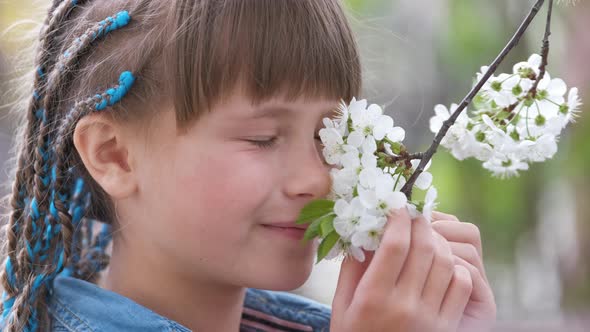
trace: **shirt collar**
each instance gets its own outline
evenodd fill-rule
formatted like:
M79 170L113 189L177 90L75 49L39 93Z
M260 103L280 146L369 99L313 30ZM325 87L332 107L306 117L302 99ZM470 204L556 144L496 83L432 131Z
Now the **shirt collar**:
M128 298L114 292L101 288L94 284L83 280L60 274L56 277L49 307L50 314L62 324L76 331L171 331L190 332L189 329L146 308Z

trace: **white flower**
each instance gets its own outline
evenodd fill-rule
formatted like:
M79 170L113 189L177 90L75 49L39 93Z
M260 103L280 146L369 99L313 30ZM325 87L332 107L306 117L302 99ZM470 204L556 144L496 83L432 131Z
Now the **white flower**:
M517 96L513 93L513 89L519 82L519 77L516 75L502 74L497 77L491 78L486 82L482 88L482 92L484 93L492 100L496 103L496 105L502 108L507 107L517 101Z
M362 155L361 160L361 164L363 168L363 169L368 168L376 168L377 166L377 157L372 153L366 153Z
M393 127L393 129L392 130L388 132L387 137L390 140L394 142L401 142L404 140L405 136L405 131L403 128L399 127Z
M332 249L328 253L325 258L329 260L350 255L358 261L363 263L365 259L365 255L362 249L353 245L350 241L341 238Z
M333 182L332 191L338 198L351 199L353 194L354 189L358 182L359 177L355 169L348 168L338 169L334 168L329 171Z
M442 140L441 145L449 149L461 149L461 147L457 145L461 143L468 131L467 127L469 123L469 118L464 110L458 117L456 122L450 127L448 132ZM450 111L443 105L437 104L434 109L436 115L430 119L430 129L433 133L437 134L443 126L444 121L450 118L451 114L455 112L458 107L458 104L451 104Z
M426 165L424 168L423 172L418 176L414 185L420 189L422 190L426 190L427 189L431 186L433 178L432 174L426 171L430 168L432 161L431 159ZM420 162L420 160L411 160L412 170L416 170L417 169Z
M334 119L326 118L323 119L323 123L326 128L335 128L339 132L341 136L346 136L348 129L348 125L347 127L349 117L349 113L346 104L342 102L339 106L337 113L337 115Z
M417 206L407 200L401 190L406 184L406 176L417 169L420 160L412 160L407 167L403 162L388 164L388 157L376 152L378 148L390 155L396 156L393 150L400 152L406 131L399 127L394 127L394 119L384 114L380 106L353 98L349 105L341 104L341 114L335 119L326 118L320 133L324 147L323 153L328 163L337 167L330 170L333 183L329 199L335 201L333 225L340 238L326 257L352 256L362 262L365 258L364 250L374 250L378 249L391 210L406 207L413 218L422 215L431 222L433 212L436 207L437 191L432 185L433 177L428 171L430 161L415 182L414 187L426 191L425 200ZM557 142L563 128L577 116L581 104L576 87L570 89L566 100L567 87L561 79L552 78L547 72L539 83L535 99L531 98L530 90L540 72L541 56L534 54L527 61L516 64L511 74L502 74L490 77L473 103L476 110L461 112L441 141L441 145L449 150L454 157L460 160L473 157L483 162L483 167L491 171L494 176L504 178L518 175L520 171L528 170L530 162L540 162L553 157L557 151ZM437 134L459 106L451 103L450 108L439 104L434 107L434 115L430 120L430 130ZM476 80L481 80L487 68L483 66Z
M340 160L343 167L346 168L358 169L360 166L361 162L359 157L359 153L356 149L352 149L352 150L345 153L341 156Z
M476 82L475 84L479 83L487 71L488 71L489 67L490 66L481 66L480 68L480 72L476 73ZM490 78L492 78L491 76Z
M452 113L457 109L458 105L452 103L450 113L446 106L442 105L443 104L439 104L434 107L435 116L430 119L430 130L434 133L438 133L442 127L444 122L445 121L450 118L451 113Z
M424 206L422 210L422 214L425 218L427 220L431 222L432 220L432 213L436 207L437 205L436 201L437 197L437 191L434 187L430 187L427 192L426 194Z
M422 211L420 211L417 206L411 203L408 203L407 206L408 211L411 218L414 219L422 215L427 221L432 222L432 213L437 205L436 201L437 197L437 191L434 187L430 187L427 192L424 203L422 207Z
M539 114L547 118L551 118L557 116L559 113L559 105L563 104L565 100L564 97L567 91L567 87L564 81L560 79L551 79L550 75L547 71L543 78L539 83L537 91L537 96L542 100L535 100L531 107L535 117Z
M491 171L492 171L493 175L502 178L506 178L519 175L518 171L528 170L529 165L520 159L513 156L505 156L504 159L494 157L484 163L483 167Z
M553 157L557 151L557 146L556 137L550 134L546 134L537 139L527 150L523 151L523 154L528 160L536 162L541 162L545 160Z
M350 105L350 116L352 120L352 125L355 131L358 131L366 137L371 135L375 140L380 141L390 133L393 129L394 121L390 116L384 115L381 107L376 104L371 104L368 108L362 107L366 105L366 101L354 103L354 107Z
M575 88L571 88L568 95L567 104L562 105L560 109L560 115L564 120L564 127L570 122L575 122L575 121L579 115L579 109L581 105L581 102L578 96L578 89L574 87Z
M379 168L375 167L370 167L372 168L364 168L359 174L359 184L365 188L367 189L371 189L375 188L377 180L380 174L383 174L383 170Z
M359 197L354 197L350 203L343 199L340 199L335 202L334 211L336 215L333 222L334 228L339 235L344 238L348 238L354 233L361 223L361 220L368 217L366 213L366 209L361 203ZM366 221L365 223L370 223L370 221Z
M371 223L368 223L359 227L359 231L354 233L351 238L352 245L358 247L362 247L363 249L373 251L377 249L381 240L381 238L384 232L384 227L387 221L386 217L375 217Z
M462 141L457 143L457 147L454 151L453 155L457 155L460 154L464 157L473 157L481 161L485 161L489 159L492 155L493 151L489 144L484 141L480 142L478 138L478 131L479 127L475 127L474 130L468 131L467 132Z
M536 77L540 72L539 68L541 64L542 60L541 56L537 54L532 54L526 62L519 62L513 66L513 73L521 75L522 78L536 79ZM530 74L534 74L530 76Z
M370 184L374 184L374 188L372 187L368 189L362 186L358 186L357 188L360 199L364 206L369 209L375 209L384 214L388 214L391 209L398 209L406 205L407 200L406 195L398 191L393 191L395 182L391 175L382 171L379 173L374 173L370 174L376 177L373 179L369 179Z
M343 138L336 128L323 128L319 130L319 135L324 146L322 152L326 162L332 165L340 165L342 155L351 150L344 142Z

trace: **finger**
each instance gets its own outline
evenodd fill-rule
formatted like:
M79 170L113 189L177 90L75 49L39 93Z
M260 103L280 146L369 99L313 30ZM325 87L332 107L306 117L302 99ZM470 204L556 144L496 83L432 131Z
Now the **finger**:
M456 331L463 315L463 313L469 300L473 287L470 272L463 265L455 265L454 275L446 294L441 307L440 315L443 320L447 322L450 331Z
M420 297L423 291L425 282L431 268L434 257L434 236L429 222L422 216L412 220L412 229L410 249L406 263L396 284L400 290L405 295L411 297Z
M333 310L342 312L347 309L351 302L358 284L370 263L373 256L373 252L366 252L366 258L364 262L360 262L350 256L346 257L342 263L338 279L337 285L332 304Z
M455 264L460 265L464 267L469 271L473 285L473 289L471 293L470 300L478 302L489 302L494 297L491 289L488 283L482 276L477 268L468 262L459 257L454 256L454 260Z
M360 282L363 287L379 288L384 289L391 289L395 283L401 271L409 251L412 225L412 221L406 208L393 210L388 217L388 222L385 228L379 247L374 254L372 261L369 265L365 274Z
M439 312L441 305L454 273L454 258L450 247L447 241L442 236L435 232L433 232L435 239L436 250L432 266L425 284L422 296L423 301L426 307L430 309L430 312Z
M482 276L487 282L487 278L482 260L478 253L476 248L472 245L468 243L450 242L449 241L449 245L452 251L453 255L458 256L472 265L476 268Z
M459 222L459 220L456 216L452 215L437 211L433 211L432 214L433 221L434 220L447 220Z
M469 223L444 220L441 220L432 222L432 228L435 230L450 242L460 242L472 244L477 250L480 257L483 258L481 236L479 229L476 225Z

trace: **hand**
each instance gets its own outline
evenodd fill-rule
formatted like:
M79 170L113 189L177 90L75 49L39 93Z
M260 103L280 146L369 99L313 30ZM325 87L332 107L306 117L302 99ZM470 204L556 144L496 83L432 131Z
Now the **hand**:
M352 331L375 332L383 331L426 332L449 332L457 330L472 291L472 282L470 273L464 265L454 265L451 248L447 242L433 230L431 224L423 218L411 220L407 209L392 211L379 248L374 253L368 252L366 262L360 263L349 257L342 264L336 292L332 306L331 331L338 332Z
M473 291L465 310L464 315L459 327L459 331L490 331L496 319L496 306L493 293L490 286L484 269L483 260L481 239L479 230L476 225L470 223L460 222L457 217L439 212L433 212L433 220L432 227L435 232L439 234L447 240L455 257L455 264L459 264L465 267L469 270L473 284Z

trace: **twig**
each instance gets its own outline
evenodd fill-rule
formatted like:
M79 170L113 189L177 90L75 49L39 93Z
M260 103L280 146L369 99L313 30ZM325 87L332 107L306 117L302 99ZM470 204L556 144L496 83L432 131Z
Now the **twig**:
M424 153L420 152L418 153L413 153L405 155L401 155L396 157L393 157L394 162L402 160L422 160L420 159L424 158Z
M411 161L414 160L420 160L424 157L424 153L408 153L407 151L403 151L398 155L391 155L385 152L380 151L378 154L379 159L385 163L384 166L393 167L398 167L398 163L403 163L406 169L411 169L412 166Z
M549 37L551 34L551 28L550 30L553 0L549 0L549 6L547 14L547 18L544 37L542 43L542 47L541 52L542 60L541 64L539 68L540 72L531 89L532 98L535 98L537 93L537 88L542 78L544 77L548 63L549 43Z
M444 122L442 127L434 139L432 144L424 154L417 168L404 186L401 191L406 195L409 200L411 199L412 191L413 186L419 175L423 172L425 167L432 157L449 129L453 125L460 114L468 105L481 89L485 83L493 74L499 65L513 48L517 45L520 39L544 3L544 0L537 0L524 20L508 43L492 63L489 67L487 71L479 81L464 98L454 113Z

